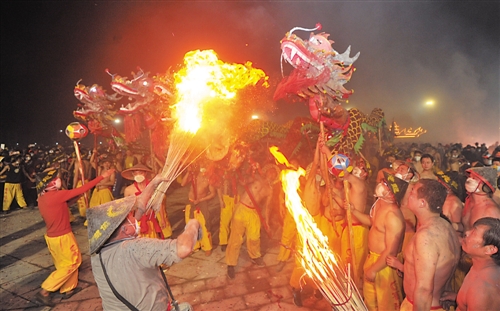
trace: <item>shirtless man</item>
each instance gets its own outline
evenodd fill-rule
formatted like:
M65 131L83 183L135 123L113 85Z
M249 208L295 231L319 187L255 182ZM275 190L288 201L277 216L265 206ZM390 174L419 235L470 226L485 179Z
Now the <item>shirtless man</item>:
M90 199L89 206L91 208L114 200L112 193L112 188L115 182L115 173L110 176L105 178L96 185ZM98 168L97 174L100 175L104 172L112 168L112 161L110 157L111 156L107 156L102 159L99 167Z
M344 180L348 181L350 206L352 209L356 209L360 213L366 214L367 194L367 186L366 182L368 174L363 158L357 161L351 175L350 173L345 173ZM356 216L352 215L352 225L354 241L353 240L354 252L354 257L355 261L354 265L356 269L355 273L350 274L356 276L355 284L360 288L362 284L363 276L363 269L364 263L368 255L368 237L369 227L361 223L361 222ZM352 262L351 256L349 231L347 223L344 224L342 233L341 250L341 257L345 263Z
M500 310L500 304L498 283L500 279L500 220L489 217L481 218L474 223L472 230L466 232L462 244L462 248L472 259L472 267L470 271L467 275L458 293L447 293L442 297L442 301L451 300L456 300L458 306L456 311Z
M465 186L466 190L469 194L466 201L462 214L462 223L465 231L471 230L474 222L480 218L487 217L500 218L500 207L495 203L491 197L496 189L497 177L496 169L489 167L478 167L465 170L468 176Z
M369 310L399 310L402 299L402 291L399 285L400 281L396 271L387 265L386 261L389 256L396 257L401 250L405 231L405 221L402 213L398 205L406 190L408 183L400 179L386 173L386 180L376 185L375 194L377 199L370 211L370 216L362 213L355 209L352 209L352 214L362 223L370 227L368 235L368 244L369 254L364 265L364 278L363 291L365 303Z
M423 153L419 150L414 150L413 153L412 163L419 174L423 171L420 159L421 160Z
M458 191L458 183L449 176L441 171L437 172L438 181L445 187L447 191L447 195L442 210L442 214L447 217L450 222L457 233L458 237L461 237L464 231L463 226L461 221L462 215L463 204L456 194Z
M233 147L229 153L229 160L224 175L221 186L217 188L217 193L219 200L220 208L219 239L219 243L222 253L226 251L227 246L230 233L230 225L235 206L239 199L238 190L239 170L246 157L247 149L245 145L241 144Z
M231 279L235 278L235 266L237 265L241 246L243 242L243 238L246 234L246 242L248 254L253 263L259 266L265 266L261 253L260 246L260 240L261 218L265 221L264 225L267 232L269 224L270 203L272 199L273 189L269 181L264 177L259 174L258 170L254 170L250 182L244 185L245 190L235 208L233 217L231 221L231 231L226 251L227 274Z
M206 256L210 256L212 252L212 243L211 228L213 215L209 210L209 202L217 193L214 187L209 182L208 176L206 174L206 167L202 166L206 163L201 163L201 165L193 165L189 167L187 172L182 181L181 186L185 186L189 183L191 183L188 197L191 204L186 205L185 214L186 225L190 219L198 220L202 229L202 236L201 240L197 241L194 249L197 250L201 248L205 253Z
M437 180L437 178L434 173L433 169L434 165L434 159L432 155L428 154L423 154L420 160L420 162L422 167L422 171L420 173L420 179L430 179Z
M451 280L460 257L460 244L457 236L451 224L439 216L446 197L446 188L437 181L424 179L415 184L412 188L408 200L408 207L417 216L418 226L415 235L406 249L405 253L404 274L404 289L406 297L401 306L401 311L414 310L442 310L440 303L440 298L446 289L451 289Z

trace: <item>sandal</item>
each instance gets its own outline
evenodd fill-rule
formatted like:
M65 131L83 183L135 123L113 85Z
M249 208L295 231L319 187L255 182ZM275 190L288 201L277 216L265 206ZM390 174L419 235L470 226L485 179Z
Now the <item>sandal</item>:
M63 294L63 297L60 299L66 300L64 299L68 299L75 295L77 293L81 291L83 289L80 287L75 287L74 289Z
M55 305L56 304L52 302L50 295L46 296L42 295L39 291L34 297L37 303L47 306L54 307Z

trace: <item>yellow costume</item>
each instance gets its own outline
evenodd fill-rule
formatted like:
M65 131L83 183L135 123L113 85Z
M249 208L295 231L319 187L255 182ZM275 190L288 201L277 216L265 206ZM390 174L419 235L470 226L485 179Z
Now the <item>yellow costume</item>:
M114 199L112 192L110 188L105 188L98 190L100 189L95 188L93 192L90 200L89 207L90 208L109 202L113 201Z
M4 211L8 211L12 202L15 198L18 204L21 208L23 208L27 207L27 203L25 201L22 190L22 185L19 183L8 183L6 182L4 186L3 210Z
M201 240L197 241L194 247L195 250L200 249L207 252L212 250L212 238L211 233L207 227L207 223L210 224L208 206L208 201L203 201L205 202L201 202L193 209L190 204L186 206L185 213L185 222L188 223L190 219L194 219L198 220L202 229L202 236Z
M61 236L55 237L49 237L45 234L45 239L48 247L53 259L56 270L50 274L48 278L42 283L41 287L49 292L53 292L59 289L60 293L65 293L74 289L78 283L78 269L82 261L80 252L74 234L71 232Z
M87 201L86 203L85 196L83 195L77 200L77 204L80 216L82 217L86 217ZM81 180L78 180L76 188L83 186ZM90 196L90 191L88 192L86 192L87 198L87 200ZM84 181L87 183L88 181L89 180Z
M403 299L402 296L403 295L401 287L399 286L400 282L399 277L397 274L396 269L387 266L376 273L375 282L368 282L365 278L363 285L363 294L365 303L369 311L377 310L384 311L399 311ZM376 262L380 255L370 251L365 263L365 268L371 266Z
M280 245L280 249L277 258L278 261L287 261L290 257L291 253L291 249L297 237L297 231L295 221L290 213L287 210L284 218L283 229Z
M403 301L399 310L402 311L412 311L413 309L413 304L414 303L410 302L406 297ZM445 309L440 306L432 306L430 309L430 310L435 311L445 311Z
M165 239L170 238L172 235L172 228L168 218L168 215L166 209L166 197L165 195L160 211L156 213L156 217L162 231L163 235Z
M240 202L235 206L235 210L233 218L231 221L231 231L226 252L226 264L229 266L236 266L237 264L241 246L243 242L243 238L246 234L246 242L248 254L251 259L261 258L260 245L260 237L261 221L257 211L255 208L248 207Z
M359 287L361 287L363 283L363 267L366 259L368 255L368 236L369 228L366 227L360 224L353 224L353 230L355 254L356 276L355 284ZM341 251L340 255L343 262L346 265L351 262L351 255L349 237L349 231L346 223L344 223L343 227L341 243Z
M224 205L221 209L220 218L219 241L219 245L227 245L229 237L230 231L230 225L233 215L236 198L228 195L223 195L223 199Z

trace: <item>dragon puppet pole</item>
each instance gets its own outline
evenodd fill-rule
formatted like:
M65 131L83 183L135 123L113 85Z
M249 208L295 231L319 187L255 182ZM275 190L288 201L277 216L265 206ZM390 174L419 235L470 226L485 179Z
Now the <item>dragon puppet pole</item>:
M379 126L378 129L378 133L379 149L379 154L382 155L382 142L381 135L382 137L381 132L381 126Z
M156 174L156 163L155 158L153 145L152 138L152 131L153 130L149 129L149 133L150 147L150 156L152 169Z
M75 152L77 159L79 168L79 172L81 180L82 186L85 184L85 178L82 163L80 151L77 141L73 140L73 144L74 146ZM88 199L87 192L84 192L85 209L89 208L88 207ZM76 187L76 185L73 186Z
M327 159L325 154L320 155L321 166L320 164L322 174L324 177L326 189L328 194L330 208L330 212L332 210L334 206L333 201L333 197L331 191L329 174L327 168ZM323 138L325 137L324 126L323 122L321 120L320 123L320 137ZM332 218L332 225L334 232L336 232L337 236L339 235L336 229L336 224L334 220Z
M353 279L356 283L358 282L357 275L357 271L356 267L357 267L355 252L354 245L354 235L352 221L352 214L350 204L350 192L349 188L350 186L349 182L345 179L346 169L345 167L344 172L344 178L343 182L345 195L345 200L348 207L346 210L347 224L349 236L349 243L351 258L351 263ZM362 284L356 284L358 286Z

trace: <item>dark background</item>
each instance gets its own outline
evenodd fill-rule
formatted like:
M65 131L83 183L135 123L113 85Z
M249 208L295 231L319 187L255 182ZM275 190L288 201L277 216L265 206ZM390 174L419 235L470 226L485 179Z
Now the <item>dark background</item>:
M30 143L53 144L58 141L70 142L61 130L75 120L72 114L78 103L72 90L80 78L85 85L99 84L111 93L109 76L104 70L130 77L138 66L152 74L161 73L181 63L185 53L192 50L214 49L223 61L233 63L253 62L253 66L264 70L273 82L281 80L280 41L288 31L297 26L312 28L319 21L334 42L333 48L341 53L351 44L351 56L360 51L361 55L355 63L357 70L345 87L356 90L345 107L356 107L368 114L375 106L384 109L388 124L394 120L402 127L423 127L428 131L419 140L429 142L495 143L500 138L500 41L500 3L495 1L212 1L1 1L1 88L0 143L24 146ZM284 122L300 115L309 115L304 104L278 101L274 110L255 112L276 122ZM306 39L310 33L297 31L297 35ZM435 106L425 106L427 100L434 100ZM291 66L284 64L285 75Z

